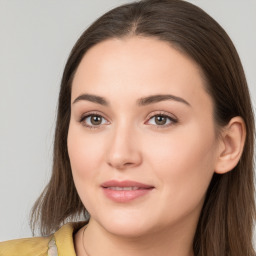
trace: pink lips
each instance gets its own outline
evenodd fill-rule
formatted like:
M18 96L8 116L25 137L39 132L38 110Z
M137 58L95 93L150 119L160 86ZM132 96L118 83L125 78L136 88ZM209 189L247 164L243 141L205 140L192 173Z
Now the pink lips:
M144 184L138 182L126 180L125 181L121 181L109 180L111 181L104 182L101 186L105 195L110 199L116 202L125 203L145 195L147 194L154 189L154 187L150 185Z

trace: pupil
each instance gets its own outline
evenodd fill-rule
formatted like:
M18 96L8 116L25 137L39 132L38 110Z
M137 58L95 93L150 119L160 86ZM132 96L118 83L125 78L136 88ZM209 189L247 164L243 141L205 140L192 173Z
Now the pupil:
M162 116L159 116L155 119L157 120L156 123L162 125L166 123L166 117Z
M102 118L98 116L92 116L91 120L92 124L97 125L101 123L101 120Z

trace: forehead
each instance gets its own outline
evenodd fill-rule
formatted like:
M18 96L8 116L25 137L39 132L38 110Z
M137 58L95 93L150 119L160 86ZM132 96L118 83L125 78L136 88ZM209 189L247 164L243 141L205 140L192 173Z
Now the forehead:
M78 96L82 93L90 93L113 98L116 94L121 101L123 96L134 98L135 95L139 96L146 96L152 94L161 94L168 93L188 99L193 102L194 101L202 100L202 96L209 98L203 100L212 100L206 94L204 81L200 67L192 60L187 56L171 46L169 43L154 38L140 37L132 37L121 39L109 39L94 46L87 51L78 67L73 81L72 90L72 99Z

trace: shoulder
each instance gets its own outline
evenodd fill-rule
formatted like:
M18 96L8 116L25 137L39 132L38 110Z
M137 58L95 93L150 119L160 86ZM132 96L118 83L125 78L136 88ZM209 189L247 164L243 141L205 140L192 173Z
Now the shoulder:
M75 256L73 237L74 232L75 232L84 225L87 224L84 222L79 222L75 223L68 223L64 225L56 232L52 235L47 237L37 237L20 239L12 240L4 242L0 242L0 256L59 256L57 255L66 256Z
M31 238L28 238L12 240L0 243L0 256L44 256L48 255L48 245L51 239L51 237L35 237Z

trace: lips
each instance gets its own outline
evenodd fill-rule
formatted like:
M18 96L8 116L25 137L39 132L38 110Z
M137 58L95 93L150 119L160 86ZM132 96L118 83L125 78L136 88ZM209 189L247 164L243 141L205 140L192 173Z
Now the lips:
M101 186L105 195L106 196L113 201L121 203L130 202L128 201L134 200L140 197L144 196L149 193L154 189L154 186L137 182L127 180L123 181L109 180L111 181L104 182Z

